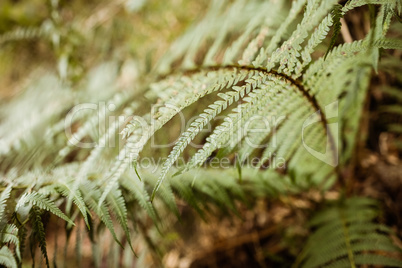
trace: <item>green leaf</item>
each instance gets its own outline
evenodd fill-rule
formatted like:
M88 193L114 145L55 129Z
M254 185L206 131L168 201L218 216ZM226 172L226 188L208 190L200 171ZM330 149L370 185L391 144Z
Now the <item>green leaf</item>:
M331 38L330 43L326 52L324 56L324 60L325 60L328 54L333 48L334 47L338 37L341 30L341 25L342 27L341 21L340 21L343 16L342 11L342 7L340 4L336 4L333 9L332 13L333 25L333 33Z
M44 226L42 221L40 208L34 205L31 210L30 213L31 213L30 217L33 222L33 231L31 235L35 237L35 238L38 242L43 256L44 256L46 262L46 266L49 268L50 266L48 257L47 253L46 240L46 236Z
M127 241L133 253L137 256L134 250L132 245L130 232L128 227L127 210L125 202L121 192L117 187L114 187L109 193L106 198L113 214L117 217L117 219L124 231L126 236Z
M294 267L303 267L307 268L312 267L360 267L357 265L388 265L397 267L401 267L402 261L391 256L394 254L401 254L402 250L394 245L390 237L391 230L385 226L372 221L379 215L379 210L375 201L367 198L351 198L331 205L317 214L311 221L312 226L318 227L315 231L309 238L302 252L298 257Z
M88 215L91 215L90 214L86 206L80 190L78 189L75 191L73 191L73 188L70 180L70 182L59 181L57 185L58 190L61 192L63 196L70 198L72 198L73 201L79 209L89 230L90 226L88 220Z
M5 267L12 268L17 268L17 263L12 253L8 247L7 246L3 246L0 250L0 264L4 265Z
M17 210L22 207L27 203L40 208L48 211L64 220L72 225L76 225L55 205L55 203L43 195L37 192L33 192L29 193L25 193L19 200L16 206L15 211L19 211Z
M1 231L2 238L2 242L5 243L13 243L15 246L16 255L19 261L21 261L21 257L20 242L18 235L19 230L18 229L15 225L11 224L7 224L5 228Z
M6 205L7 200L10 196L10 195L12 188L12 184L9 184L1 194L0 197L0 222L2 222L3 221L4 213Z

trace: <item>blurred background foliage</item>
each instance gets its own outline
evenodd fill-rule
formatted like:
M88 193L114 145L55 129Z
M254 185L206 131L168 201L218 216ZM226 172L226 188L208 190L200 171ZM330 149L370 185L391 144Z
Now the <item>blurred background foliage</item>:
M18 92L18 84L29 76L32 71L44 70L56 72L65 83L72 85L79 82L89 69L102 62L113 61L121 67L135 59L136 66L146 72L150 70L157 60L166 50L169 44L195 20L203 14L208 1L185 1L181 0L169 1L144 0L83 1L33 0L1 0L0 5L0 73L1 77L0 84L2 101Z

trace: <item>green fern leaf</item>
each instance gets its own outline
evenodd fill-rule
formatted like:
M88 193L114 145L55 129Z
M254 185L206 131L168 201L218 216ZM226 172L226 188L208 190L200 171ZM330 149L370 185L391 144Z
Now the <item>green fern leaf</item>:
M340 19L341 20L343 14L341 13L342 6L338 4L336 6L335 4L333 11L332 10L333 27L333 34L331 38L330 43L328 47L327 51L324 56L324 61L325 59L330 51L331 51L335 44L341 30L341 26L342 26Z
M12 268L17 268L17 263L12 253L8 247L7 246L3 246L0 250L0 264L4 265L5 267Z
M38 242L43 256L44 256L46 262L46 266L49 268L50 266L48 257L47 253L46 242L46 236L44 226L42 221L40 208L34 205L31 209L30 214L31 221L33 221L33 232L31 235L35 237L35 238Z
M145 189L145 185L144 183L139 181L133 176L124 176L121 182L124 188L128 189L134 196L142 208L144 208L148 214L156 224L158 223L158 219L157 214L153 206L152 206L148 192Z
M26 193L22 196L21 197L18 202L15 209L17 211L27 203L40 208L46 210L59 217L67 222L72 225L76 225L55 205L55 203L54 202L48 199L48 198L37 192L33 192L29 193Z
M402 250L393 244L389 236L391 232L388 227L372 222L378 215L377 203L373 200L365 198L351 198L344 202L328 208L324 210L311 220L311 225L318 228L310 237L303 251L299 256L295 267L310 267L356 267L359 265L387 265L395 267L402 267L402 260L395 259L390 253L401 253Z
M5 228L1 231L2 241L4 243L12 243L15 245L15 249L16 255L19 261L21 261L21 257L20 242L18 235L19 230L18 229L15 225L11 224L7 224Z
M107 204L103 203L100 207L98 206L99 202L99 199L101 195L100 190L93 185L93 184L88 181L87 182L81 185L82 189L83 197L85 201L88 205L89 209L95 213L101 220L109 230L113 237L116 242L123 248L122 244L117 237L113 223Z
M88 220L88 215L91 215L87 209L81 193L79 189L75 191L73 191L73 183L74 181L65 182L60 180L56 186L62 195L68 198L72 198L73 201L81 212L81 213L88 228L89 230L90 228Z
M254 74L254 72L244 72L240 76L242 81L246 77L252 77L246 80L247 84L246 86L238 87L233 87L234 90L224 94L219 95L223 100L216 101L206 109L204 111L196 120L187 131L182 134L178 141L175 145L170 154L168 158L165 162L163 166L162 171L157 183L155 190L153 191L151 199L153 199L157 190L167 174L169 170L173 165L185 148L195 137L204 127L209 122L229 106L235 101L237 101L246 94L250 93L253 87L250 85L255 81L259 81L252 86L258 87L262 80L262 76L258 72Z
M127 210L124 199L120 190L116 188L109 192L109 193L107 197L107 200L112 212L116 215L118 221L119 221L120 225L123 229L127 238L127 241L133 253L136 255L132 245L130 232L128 227Z
M1 194L0 197L0 222L3 222L4 217L4 213L6 205L7 200L10 196L10 195L12 188L12 184L9 184L4 190Z

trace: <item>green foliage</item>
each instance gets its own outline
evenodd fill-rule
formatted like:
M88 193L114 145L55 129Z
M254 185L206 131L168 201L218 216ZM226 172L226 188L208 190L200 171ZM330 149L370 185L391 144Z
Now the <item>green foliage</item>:
M9 184L2 192L0 196L0 216L1 222L3 222L6 205L7 200L10 196L10 195L12 188L12 184Z
M319 213L310 221L311 228L316 230L310 235L305 247L299 257L299 264L294 267L359 267L362 265L382 265L396 267L402 267L402 261L395 258L401 254L401 249L395 246L392 242L389 236L392 231L387 227L381 224L374 222L379 215L378 203L371 199L361 198L349 198L351 199L342 200Z
M334 24L333 34L327 51L324 57L324 59L325 59L329 52L334 46L339 35L341 28L341 23L340 19L342 18L342 11L341 13L342 6L340 5L335 5L335 6L332 12L332 20L334 21L333 25Z
M35 242L38 242L39 246L44 257L46 261L46 267L50 267L47 253L46 242L46 237L45 230L41 215L42 215L41 211L38 206L33 205L30 211L30 219L33 223L32 233L30 238L31 248L31 252L36 252L33 248L35 246ZM33 254L31 253L33 257L33 262L34 260L34 253Z
M401 71L400 63L398 60L388 56L380 63L380 67L387 75L394 76L395 83L383 87L379 90L384 93L385 97L389 98L390 102L380 107L379 111L384 118L383 123L390 133L391 133L395 136L395 140L394 144L400 151L402 148L402 129L399 118L402 114L401 106L402 102L402 92L400 87L398 87L398 84L402 83L402 76L400 75ZM400 29L398 33L401 33Z
M47 210L53 214L74 225L74 224L53 202L43 195L39 193L35 192L30 192L32 193L26 193L19 199L17 204L15 210L18 213L21 208L26 206L28 204L32 206L33 207L35 206L41 209Z
M17 266L17 264L12 253L8 247L7 246L3 246L0 250L0 263L5 266L8 267L12 268L16 268Z
M21 255L20 240L18 236L18 232L19 232L18 228L14 225L13 224L9 224L2 230L1 235L3 244L4 243L10 243L15 245L15 252L19 262L20 260L21 262Z
M256 198L271 198L316 189L324 192L338 181L345 186L341 172L353 155L373 66L377 67L381 50L401 48L401 40L386 37L392 21L391 14L401 13L400 2L351 0L343 5L334 0L329 1L297 0L290 5L287 1L238 1L213 1L203 17L191 27L159 58L149 60L154 51L147 50L148 44L133 49L133 61L105 58L97 67L76 66L80 44L91 47L91 36L97 40L102 38L95 29L103 23L101 19L63 22L58 1L50 1L51 21L38 27L13 30L0 36L0 45L34 37L45 42L56 56L57 72L32 78L19 95L0 108L2 126L1 130L0 159L2 193L0 197L1 238L0 263L11 268L22 264L27 230L31 230L30 247L34 263L37 243L49 267L44 219L45 211L66 221L67 243L73 229L77 232L77 252L81 242L80 220L85 222L92 243L94 263L99 266L103 253L98 244L102 229L106 227L118 245L133 252L146 251L163 252L164 240L152 234L169 230L171 214L180 219L177 198L183 199L203 217L215 209L238 214L237 201L252 205ZM302 266L311 267L371 264L400 265L400 261L378 253L385 251L398 251L389 240L390 231L384 226L373 222L379 212L367 199L347 199L336 206L326 209L311 222L314 231L298 260ZM341 18L352 9L369 4L378 5L374 26L364 39L337 45ZM162 165L141 166L141 160L150 154L159 161L164 156L162 150L156 151L149 147L153 139L168 141L175 135L179 137ZM181 134L174 133L172 125L182 114L194 116L194 121ZM198 168L229 155L230 169ZM254 167L243 166L248 158L254 155L258 161ZM275 166L272 152L285 160L284 166ZM106 43L104 48L95 42L96 50L108 51L114 43ZM120 250L114 245L110 251L111 264ZM267 129L256 117L274 121ZM79 104L89 102L97 108L80 109ZM153 222L152 231L143 227L149 217ZM190 159L181 165L176 165L181 155ZM202 140L202 147L194 149L190 144ZM397 107L388 106L388 112L401 112ZM144 15L151 11L154 4L144 7ZM134 34L134 46L143 40ZM388 89L388 94L401 95L394 89ZM204 130L211 125L214 129L206 135ZM248 126L266 131L249 131ZM327 37L332 26L333 38ZM103 10L117 10L113 5ZM155 104L150 112L148 104ZM394 130L401 130L398 123Z

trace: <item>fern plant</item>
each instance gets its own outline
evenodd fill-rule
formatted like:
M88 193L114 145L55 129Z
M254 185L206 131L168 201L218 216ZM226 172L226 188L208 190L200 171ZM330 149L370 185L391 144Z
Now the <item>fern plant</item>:
M168 226L161 221L168 211L179 217L175 196L181 197L203 216L210 205L236 213L236 199L247 203L256 198L298 193L314 187L324 192L338 182L345 186L346 182L342 172L353 154L366 95L373 69L377 70L381 50L386 49L401 49L401 40L388 38L387 33L393 18L401 12L401 3L390 0L352 0L342 4L335 1L296 0L291 3L284 1L213 1L204 17L179 38L151 70L134 65L139 73L134 89L128 90L118 83L118 66L114 63L105 63L90 71L77 83L65 83L68 61L60 59L58 76L54 74L44 76L33 84L19 97L2 107L1 153L2 189L0 208L2 236L0 263L10 267L21 266L28 230L31 253L34 262L36 245L40 247L46 266L50 265L46 240L44 219L47 212L66 221L66 237L82 219L88 230L96 266L100 266L101 254L95 232L105 226L118 245L138 255L145 251L144 244L156 254L159 250L139 215L147 215L153 220L156 230L163 232ZM353 198L339 210L326 210L335 221L328 227L321 227L311 239L332 228L343 231L349 242L337 252L325 252L319 262L314 257L322 249L309 244L299 259L305 266L344 264L345 251L352 266L362 264L360 252L366 249L371 250L367 264L401 265L398 261L378 255L377 249L391 248L389 239L378 240L378 247L364 247L368 242L360 235L378 230L386 233L385 228L370 224L361 229L360 223L369 222L374 218L363 214L356 228L354 218L348 219L350 212L361 208ZM372 26L364 39L337 45L343 16L352 10L367 5L374 8ZM180 133L162 165L143 166L141 156L152 154L151 139L170 140L164 134L182 114L195 116L189 127ZM210 169L192 170L227 155L232 168L226 171ZM17 112L36 97L37 103L29 117ZM254 168L242 167L252 155L258 160ZM181 155L192 155L184 165L175 166ZM198 139L203 141L202 147L194 152L190 145ZM264 121L255 118L278 119L267 129ZM284 163L274 166L275 156L280 156ZM206 135L204 129L214 124L213 132ZM134 230L142 234L142 239L133 239ZM11 33L0 38L4 42L15 35ZM38 87L47 100L37 96ZM359 243L351 245L354 233ZM203 109L196 104L207 103ZM149 103L156 105L150 110Z
M392 267L402 267L402 261L392 257L392 253L397 256L401 254L400 249L393 244L389 236L392 231L387 227L374 221L378 217L379 211L377 202L371 199L361 198L352 198L343 201L323 211L310 220L311 227L316 229L314 233L310 235L305 247L299 257L298 264L294 267L359 267L363 265L384 265Z

